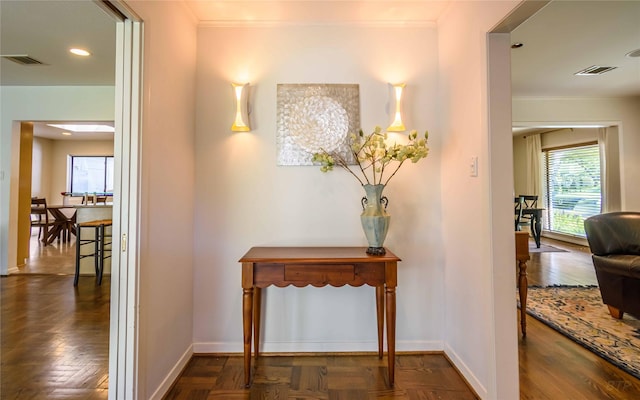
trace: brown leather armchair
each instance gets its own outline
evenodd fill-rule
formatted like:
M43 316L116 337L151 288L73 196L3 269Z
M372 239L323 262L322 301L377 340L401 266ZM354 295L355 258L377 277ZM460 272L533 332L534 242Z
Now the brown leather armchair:
M625 312L640 318L640 212L613 212L596 215L586 219L584 225L603 301L607 305L612 316L620 320Z

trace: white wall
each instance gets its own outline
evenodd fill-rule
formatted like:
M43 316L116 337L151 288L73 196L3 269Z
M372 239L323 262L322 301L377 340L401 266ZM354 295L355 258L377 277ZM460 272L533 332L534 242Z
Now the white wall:
M636 211L640 209L640 187L637 183L640 179L640 162L637 161L640 150L640 98L513 98L513 120L516 125L540 125L556 123L576 124L576 125L592 123L596 124L619 125L619 142L621 171L620 176L622 210Z
M34 149L32 173L32 196L46 197L48 204L62 204L63 200L61 193L69 190L67 179L68 173L68 159L69 155L78 156L114 156L114 141L82 140L78 141L45 139L35 137L34 142ZM40 159L44 162L36 162Z
M61 120L88 121L113 120L115 101L114 87L104 86L93 87L89 86L75 87L56 86L44 87L14 86L0 86L1 117L0 122L0 274L5 274L16 269L17 222L19 125L16 121L48 121Z
M430 156L419 163L404 166L386 188L391 224L385 245L402 258L399 268L397 334L397 350L442 349L443 298L440 179L440 133L437 128L437 34L434 26L393 27L357 26L287 26L225 27L206 26L199 28L196 159L196 201L194 292L194 350L204 352L242 352L241 266L237 260L252 246L300 245L367 246L359 218L364 191L353 177L341 169L323 175L317 166L276 166L276 85L280 83L359 83L361 124L365 132L387 123L388 82L406 82L407 127L430 131ZM264 351L351 351L376 349L374 289L369 287L317 288L268 288L265 309ZM233 106L231 85L233 81L250 81L252 86L252 132L232 134Z
M139 291L138 394L139 399L159 399L169 388L191 355L193 336L193 324L194 184L194 131L196 48L196 26L184 3L175 1L126 1L144 21L144 58L142 105L142 123L140 161L139 243L137 243L139 258ZM219 283L209 281L211 291ZM222 308L227 303L221 302L214 306Z
M53 140L37 137L33 137L33 144L32 167L32 179L31 196L33 197L48 198L48 204L50 204L51 182L51 176L53 168L52 163L52 149L54 141Z
M516 320L514 247L512 211L513 176L509 108L510 99L508 37L498 36L495 45L495 58L498 62L489 69L487 32L516 5L515 1L453 2L438 22L439 50L439 79L440 129L443 141L442 156L442 219L445 266L445 325L444 330L445 350L480 396L485 399L518 399L517 325ZM471 177L469 173L470 158L478 156L478 177ZM501 100L489 103L490 94L493 100Z

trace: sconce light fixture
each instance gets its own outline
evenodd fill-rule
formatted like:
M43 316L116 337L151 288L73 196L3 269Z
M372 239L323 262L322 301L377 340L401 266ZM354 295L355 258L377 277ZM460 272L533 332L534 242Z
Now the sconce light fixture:
M234 122L231 128L232 131L248 132L250 130L248 114L248 93L249 83L239 84L241 83L232 83L234 91L236 108Z
M389 106L390 104L391 123L387 130L388 131L397 132L401 132L406 130L405 126L402 119L402 95L405 85L403 82L398 84L390 84L390 99Z

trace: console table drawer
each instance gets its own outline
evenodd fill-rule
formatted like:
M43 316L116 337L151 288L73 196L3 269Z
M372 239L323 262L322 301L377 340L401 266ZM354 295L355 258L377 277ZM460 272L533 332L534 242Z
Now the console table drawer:
M292 264L285 266L284 277L285 280L295 282L306 281L312 284L315 282L319 283L338 282L352 282L355 278L355 266L351 264L314 265L310 264L302 264L300 265Z
M341 286L345 285L360 286L364 284L378 286L385 283L385 268L384 263L312 264L258 263L253 270L253 284L257 287L266 287L272 285L283 287L288 285L303 286L309 285L318 286L330 285L335 286Z

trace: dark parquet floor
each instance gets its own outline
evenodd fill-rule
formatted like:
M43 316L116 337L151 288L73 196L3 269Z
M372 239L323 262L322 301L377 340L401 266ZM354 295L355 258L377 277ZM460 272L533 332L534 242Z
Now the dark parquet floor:
M77 288L73 288L73 275L13 275L1 278L1 371L0 398L8 399L106 399L108 386L108 365L110 286L109 278L105 277L101 286L96 286L92 277L82 277Z
M396 383L393 389L388 386L386 359L379 360L377 355L268 356L259 358L251 389L244 389L242 356L194 356L181 376L165 399L343 399L347 400L370 399L409 399L413 400L428 399L476 399L457 372L443 355L435 354L401 355L396 357Z

